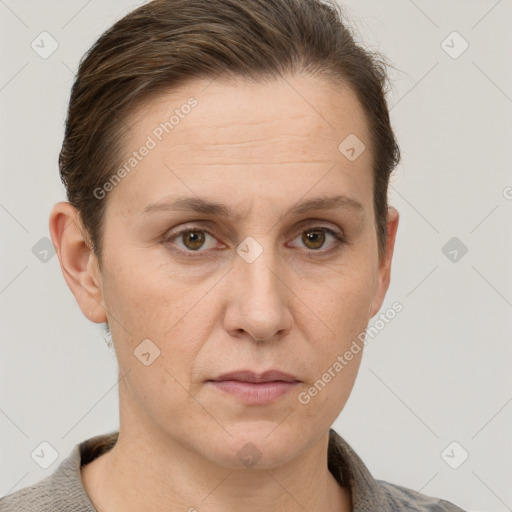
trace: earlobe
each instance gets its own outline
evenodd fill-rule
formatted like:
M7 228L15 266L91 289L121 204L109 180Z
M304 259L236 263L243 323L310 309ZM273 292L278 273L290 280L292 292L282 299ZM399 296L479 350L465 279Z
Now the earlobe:
M390 281L391 266L399 220L399 212L392 206L388 207L387 226L386 253L382 255L379 263L378 276L378 280L375 294L370 311L370 318L374 316L379 310L384 300Z
M85 229L82 225L78 211L69 202L60 202L55 204L50 214L49 225L50 234L58 257L63 275L83 314L91 321L97 323L102 323L108 321L103 303L100 274L96 257L88 242Z

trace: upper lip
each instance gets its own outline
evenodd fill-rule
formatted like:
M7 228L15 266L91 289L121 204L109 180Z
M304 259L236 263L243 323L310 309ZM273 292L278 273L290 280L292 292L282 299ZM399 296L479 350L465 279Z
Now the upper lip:
M297 378L290 374L277 370L273 369L261 373L257 373L250 370L239 370L223 374L215 378L209 380L216 381L234 380L255 383L277 381L292 382L300 382Z

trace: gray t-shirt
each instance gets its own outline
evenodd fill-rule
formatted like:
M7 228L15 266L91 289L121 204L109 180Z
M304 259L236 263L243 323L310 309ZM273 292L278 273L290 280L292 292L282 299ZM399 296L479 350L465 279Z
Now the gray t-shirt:
M117 432L89 438L76 445L68 456L57 467L54 472L37 483L14 492L0 499L0 512L97 512L85 489L81 478L80 467L90 462L113 447L117 439ZM328 468L339 483L351 489L353 508L353 512L466 512L448 501L426 496L415 491L380 480L374 479L367 468L359 457L343 438L331 428L328 452Z

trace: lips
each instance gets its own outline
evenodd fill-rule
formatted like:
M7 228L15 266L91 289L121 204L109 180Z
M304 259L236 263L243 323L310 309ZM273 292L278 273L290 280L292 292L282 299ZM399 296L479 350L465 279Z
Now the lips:
M261 373L257 373L250 370L242 370L226 373L215 378L207 381L207 384L222 393L235 399L244 404L254 406L261 406L273 404L290 393L300 385L301 381L294 376L288 373L273 369Z
M220 376L209 380L214 382L229 381L235 381L255 383L276 382L274 381L289 382L302 382L291 374L274 369L259 374L250 370L240 370L227 373L220 375Z

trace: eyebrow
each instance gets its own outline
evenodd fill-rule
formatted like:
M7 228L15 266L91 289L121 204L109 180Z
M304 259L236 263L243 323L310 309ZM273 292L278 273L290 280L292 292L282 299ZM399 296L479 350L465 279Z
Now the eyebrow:
M159 211L192 211L208 215L230 218L237 220L241 219L241 213L227 205L199 197L179 197L170 202L165 201L149 204L140 212L139 216L145 216L152 212ZM318 197L299 202L290 208L284 215L285 217L291 215L297 215L314 211L328 210L332 210L340 208L347 208L352 209L361 214L364 210L363 205L354 199L344 195L337 195L326 197Z

